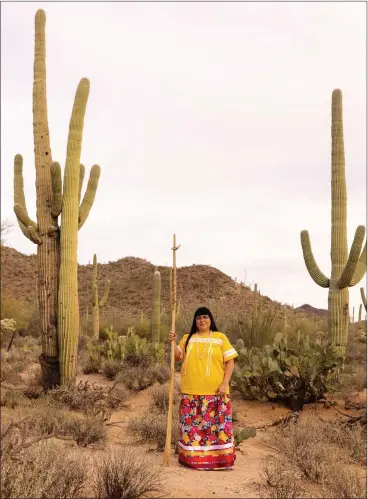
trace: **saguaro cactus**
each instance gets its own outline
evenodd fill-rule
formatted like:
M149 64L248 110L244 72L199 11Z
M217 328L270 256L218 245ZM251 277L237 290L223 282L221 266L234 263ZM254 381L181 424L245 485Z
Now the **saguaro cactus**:
M21 229L25 236L38 245L38 292L41 323L42 353L40 358L43 374L44 385L46 389L75 378L78 334L79 328L77 271L77 253L78 231L86 220L94 200L100 173L99 165L93 166L85 195L79 207L79 203L84 171L84 167L80 163L81 145L85 111L89 92L89 81L85 78L80 81L76 94L69 127L66 164L64 174L64 187L62 184L60 164L52 162L47 114L45 29L46 19L44 10L37 10L35 18L35 49L33 95L33 121L36 181L37 224L28 215L25 200L22 171L23 161L21 155L16 155L14 161L14 209ZM58 218L61 213L61 224L58 226Z
M160 302L161 294L161 276L160 271L156 270L153 277L153 287L152 304L151 325L150 330L151 328L151 341L156 342L160 342L160 330L161 308L161 300Z
M332 94L332 124L331 128L332 144L331 164L332 168L331 189L331 277L326 277L318 267L312 252L308 231L304 230L301 233L301 242L305 264L309 273L314 281L320 286L329 289L328 302L328 328L331 343L337 346L343 356L347 341L349 319L349 297L348 288L357 284L362 278L366 271L367 247L366 243L361 253L366 228L362 225L358 226L349 255L347 241L347 195L345 175L345 163L342 112L342 94L339 89L335 89Z
M106 280L104 293L102 298L99 302L98 291L98 279L97 258L95 253L93 259L92 289L92 325L93 335L95 339L99 339L99 329L100 325L99 316L99 309L105 306L109 294L110 282L109 280Z
M366 311L367 311L367 300L365 294L363 286L362 288L361 286L360 290L362 301Z

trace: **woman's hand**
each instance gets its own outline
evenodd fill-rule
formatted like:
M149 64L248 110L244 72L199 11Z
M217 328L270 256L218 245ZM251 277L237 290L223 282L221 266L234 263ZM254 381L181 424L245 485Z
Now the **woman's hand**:
M171 342L175 342L176 345L176 342L177 336L175 332L170 331L169 334L169 341Z
M217 391L217 394L221 396L225 395L228 389L228 384L224 383L222 383L219 387Z

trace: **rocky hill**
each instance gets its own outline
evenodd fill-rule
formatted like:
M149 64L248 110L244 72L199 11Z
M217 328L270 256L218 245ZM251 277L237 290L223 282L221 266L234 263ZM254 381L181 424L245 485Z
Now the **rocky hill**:
M106 278L111 281L109 298L103 313L104 317L123 317L135 319L140 317L142 310L146 317L150 317L152 294L153 274L155 270L155 266L146 260L132 257L128 257L104 264L99 264L99 295L102 296ZM230 277L219 270L210 266L202 265L194 265L177 269L177 295L183 310L191 310L196 307L204 304L215 303L228 311L243 312L246 316L251 313L253 305L253 293L248 287L236 282ZM25 255L12 248L4 246L1 249L1 292L3 296L34 302L37 297L37 274L36 255ZM92 265L78 265L80 310L81 314L85 313L87 305L91 299L91 287ZM169 311L169 267L158 266L161 276L161 302L164 310ZM302 317L309 315L320 316L320 311L308 305L296 310L286 306L287 315L293 314ZM262 296L263 304L266 308L273 303L268 297Z

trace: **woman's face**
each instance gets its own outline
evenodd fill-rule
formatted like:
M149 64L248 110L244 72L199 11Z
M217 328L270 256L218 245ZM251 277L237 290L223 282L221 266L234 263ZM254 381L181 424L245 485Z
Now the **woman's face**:
M209 316L207 315L200 315L196 317L196 324L198 331L206 331L210 329L210 327L211 321Z

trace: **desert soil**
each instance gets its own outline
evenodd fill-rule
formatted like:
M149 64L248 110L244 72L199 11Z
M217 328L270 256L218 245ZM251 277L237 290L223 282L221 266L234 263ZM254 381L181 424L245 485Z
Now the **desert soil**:
M155 451L155 445L144 445L134 446L137 454L148 459L150 464L156 468L158 473L163 474L165 488L164 497L179 498L224 498L260 498L257 485L263 462L276 453L267 443L268 438L275 429L269 427L265 430L257 430L256 438L250 438L239 445L236 455L236 462L234 468L228 471L198 472L184 468L177 463L177 456L172 452L170 467L163 466L163 453ZM261 427L288 415L291 411L279 405L254 401L245 401L235 394L232 395L233 406L236 411L237 420L234 426L250 426ZM108 445L114 447L125 445L130 440L126 428L129 419L137 417L149 410L150 397L148 389L131 395L128 401L129 407L114 412L109 422L115 422L117 426L110 426L108 432ZM316 413L325 420L340 417L334 408L326 408L321 404L305 406L300 418L316 417ZM79 375L76 381L88 381L104 386L111 386L112 382L98 375ZM344 404L341 399L337 404L338 409L347 414L356 415L356 411L344 410Z

